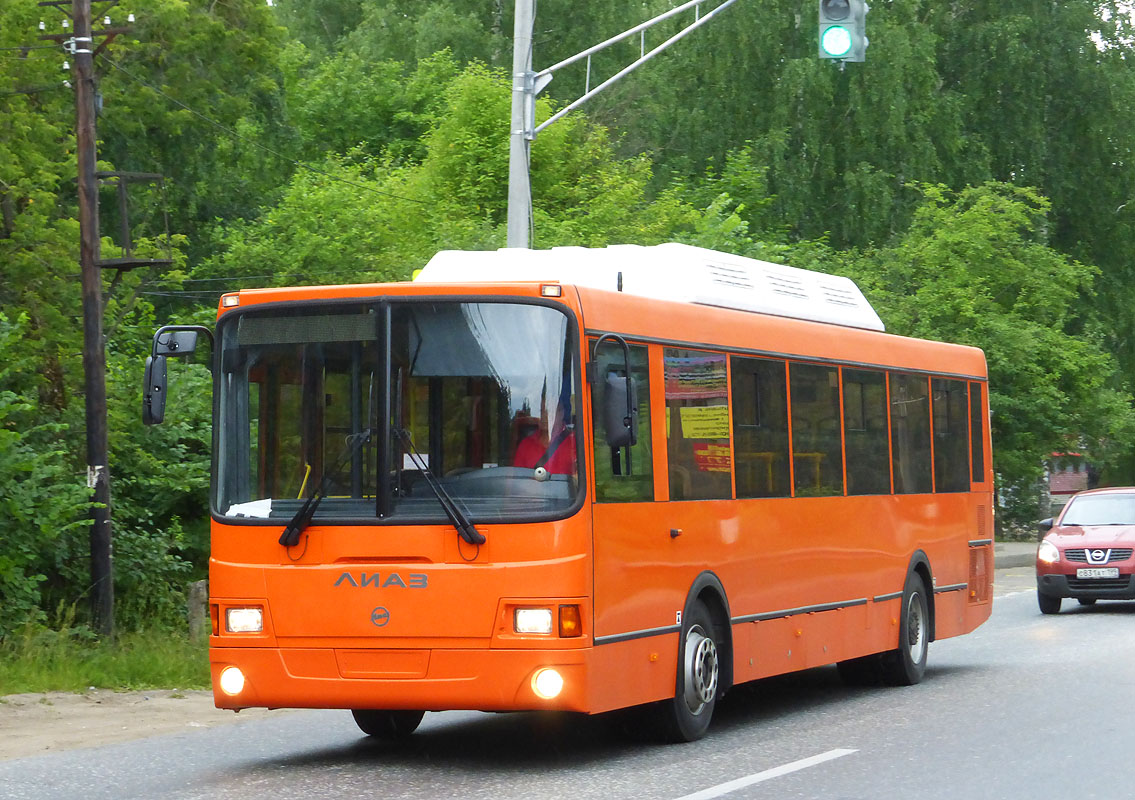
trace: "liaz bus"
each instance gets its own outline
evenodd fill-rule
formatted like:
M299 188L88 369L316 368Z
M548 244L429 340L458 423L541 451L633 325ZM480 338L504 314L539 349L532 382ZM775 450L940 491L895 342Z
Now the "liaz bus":
M834 663L847 681L911 685L924 677L929 642L970 632L990 616L993 557L991 456L985 358L979 349L890 335L852 281L678 244L439 253L411 283L245 290L221 296L212 355L214 423L210 576L211 670L216 706L348 708L364 733L389 739L411 734L427 711L552 709L592 714L641 705L653 731L675 742L701 738L724 691L742 682ZM192 352L205 328L169 325L156 332L146 371L143 417L157 423L165 414L166 359Z

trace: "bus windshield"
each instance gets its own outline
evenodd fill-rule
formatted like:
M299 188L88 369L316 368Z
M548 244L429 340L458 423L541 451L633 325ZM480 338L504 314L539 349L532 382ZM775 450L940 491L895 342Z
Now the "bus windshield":
M561 517L577 504L580 489L577 436L577 337L566 313L552 306L516 303L407 300L252 309L223 320L219 330L219 385L214 505L219 516L287 522L312 495L322 495L313 519L351 524L447 522L447 517L425 471L473 522L520 521Z

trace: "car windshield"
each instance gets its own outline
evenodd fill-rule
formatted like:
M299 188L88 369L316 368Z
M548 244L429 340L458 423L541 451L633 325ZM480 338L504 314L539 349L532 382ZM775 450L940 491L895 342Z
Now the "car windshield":
M1085 495L1073 498L1060 521L1062 525L1090 526L1095 525L1124 525L1135 524L1135 493L1131 494L1119 494Z
M577 408L575 336L566 313L549 305L450 301L311 305L283 310L255 309L225 320L221 327L217 460L214 485L214 506L223 517L287 520L315 493L324 494L313 519L373 524L379 519L403 522L445 522L441 501L424 476L426 469L474 523L560 516L575 505L579 489L577 443L574 431Z

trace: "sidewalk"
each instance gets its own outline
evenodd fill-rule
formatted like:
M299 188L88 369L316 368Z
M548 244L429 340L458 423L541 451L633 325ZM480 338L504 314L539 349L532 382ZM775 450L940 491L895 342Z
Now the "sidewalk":
M994 559L995 569L1005 569L1015 567L1033 566L1035 561L1037 542L995 542Z

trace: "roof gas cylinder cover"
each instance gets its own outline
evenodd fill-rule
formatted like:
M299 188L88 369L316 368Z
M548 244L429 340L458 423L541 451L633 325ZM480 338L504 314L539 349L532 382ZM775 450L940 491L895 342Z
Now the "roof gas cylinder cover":
M414 279L421 283L554 282L615 291L662 300L699 304L882 331L884 324L853 281L846 278L677 243L650 246L614 245L600 248L560 247L543 250L504 248L493 251L439 251Z

